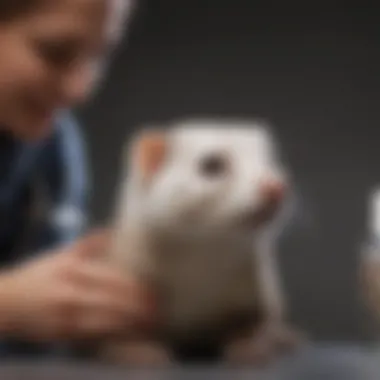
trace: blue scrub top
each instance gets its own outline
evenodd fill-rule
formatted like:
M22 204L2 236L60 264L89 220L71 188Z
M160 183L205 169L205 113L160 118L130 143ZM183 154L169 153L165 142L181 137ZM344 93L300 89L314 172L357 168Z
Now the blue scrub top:
M89 179L85 146L78 123L71 112L64 112L57 115L52 134L42 141L31 143L17 141L6 133L0 134L0 265L4 266L23 259L43 250L56 247L76 239L82 232L86 225L86 218L89 195ZM0 336L0 358L11 355L34 355L49 354L56 352L50 347L44 347L40 345L17 342L3 342Z

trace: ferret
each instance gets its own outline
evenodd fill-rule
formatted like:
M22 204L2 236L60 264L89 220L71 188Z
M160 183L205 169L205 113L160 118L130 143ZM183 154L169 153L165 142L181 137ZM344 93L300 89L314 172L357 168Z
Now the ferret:
M303 333L286 323L285 304L276 261L278 232L287 220L286 205L291 190L289 175L281 160L270 127L263 122L220 119L190 119L175 122L165 127L145 128L125 147L124 154L121 185L114 226L114 240L109 259L116 265L152 285L157 292L161 312L159 325L148 334L142 334L105 345L101 355L114 362L145 365L206 358L223 358L230 363L261 364L270 362L279 351L296 348L303 339Z

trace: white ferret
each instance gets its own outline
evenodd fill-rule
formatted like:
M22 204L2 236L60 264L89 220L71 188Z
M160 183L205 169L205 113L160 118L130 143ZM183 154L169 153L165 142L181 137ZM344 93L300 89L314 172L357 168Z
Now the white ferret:
M285 305L276 264L276 233L286 220L286 196L290 190L289 179L280 159L272 136L267 126L259 122L248 122L232 120L202 120L195 119L174 123L167 128L150 129L140 132L126 150L124 171L117 213L112 262L153 285L158 294L162 313L161 323L154 333L110 344L103 353L110 359L131 364L155 364L178 357L196 358L218 352L231 362L258 364L268 361L279 350L297 346L301 335L285 322Z

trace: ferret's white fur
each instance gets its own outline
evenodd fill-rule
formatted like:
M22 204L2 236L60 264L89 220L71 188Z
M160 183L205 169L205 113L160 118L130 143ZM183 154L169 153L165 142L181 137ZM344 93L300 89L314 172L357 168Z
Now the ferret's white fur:
M260 302L269 319L279 321L284 317L285 305L278 272L276 255L277 233L287 219L285 207L272 222L257 230L245 229L233 221L243 213L258 208L263 200L260 191L261 182L272 178L288 182L288 174L283 166L272 134L267 126L260 122L233 120L210 120L191 119L175 123L167 130L163 130L169 149L165 162L152 179L148 186L143 185L134 152L135 140L129 146L125 156L126 164L121 187L117 213L115 243L112 260L136 274L151 276L166 290L166 320L169 331L181 332L199 325L211 323L231 311L248 308ZM222 152L230 160L230 173L221 179L202 178L198 170L199 159L213 152Z

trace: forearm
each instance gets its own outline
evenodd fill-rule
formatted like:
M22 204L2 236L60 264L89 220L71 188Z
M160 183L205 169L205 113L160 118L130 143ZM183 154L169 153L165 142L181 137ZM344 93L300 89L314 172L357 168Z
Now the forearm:
M18 335L18 331L19 317L17 317L17 302L18 298L17 292L14 285L12 281L12 271L10 270L8 271L3 271L0 275L0 340L5 338L9 338Z

